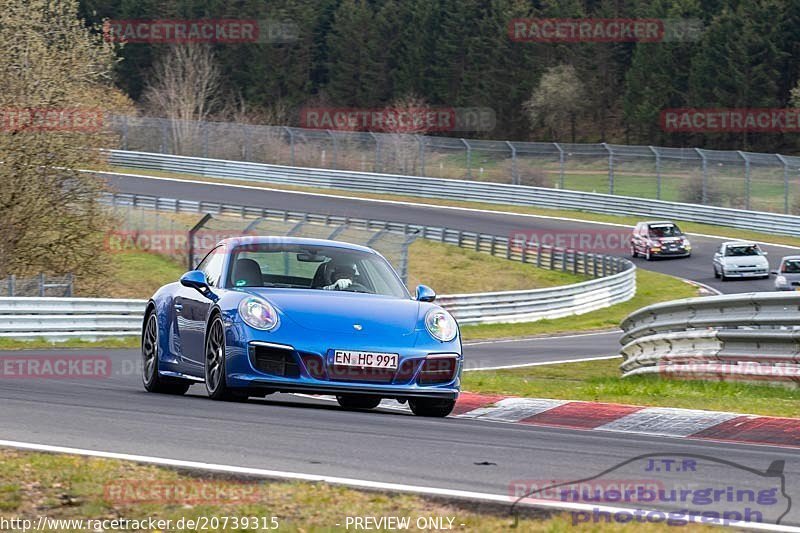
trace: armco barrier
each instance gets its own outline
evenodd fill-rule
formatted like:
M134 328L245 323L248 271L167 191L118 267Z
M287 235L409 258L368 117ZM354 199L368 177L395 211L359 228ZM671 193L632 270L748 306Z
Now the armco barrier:
M775 234L796 235L800 230L800 217L796 216L603 194L487 182L295 167L140 152L115 151L108 151L108 162L113 165L131 168L190 174L207 177L228 178L270 183L436 198L578 210L599 213L675 219L752 230L768 231Z
M686 299L656 304L637 311L625 319L621 326L624 333L621 339L624 361L621 366L623 376L646 375L658 375L669 378L760 381L779 383L800 383L800 293L749 293Z
M8 297L0 299L0 337L23 339L45 338L55 341L77 338L92 340L103 337L119 337L139 335L141 330L146 300L121 299Z
M636 294L636 269L632 262L622 258L556 248L536 243L521 244L504 237L445 228L339 216L285 211L257 207L177 200L140 195L107 193L102 197L106 203L180 212L210 213L289 221L344 225L376 231L392 231L462 247L543 268L581 274L595 278L588 281L559 287L516 291L440 296L438 301L456 317L461 324L480 324L529 321L581 314L627 301Z

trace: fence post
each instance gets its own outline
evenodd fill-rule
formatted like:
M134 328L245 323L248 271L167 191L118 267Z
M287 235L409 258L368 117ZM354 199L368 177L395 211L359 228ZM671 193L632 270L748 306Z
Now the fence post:
M705 156L699 148L695 148L696 153L701 157L702 161L702 204L707 204L708 196L708 175L707 160Z
M243 134L243 140L244 140L242 149L243 151L243 157L244 161L249 161L251 152L252 151L251 144L250 136L248 135L247 126L243 125L241 127Z
M290 152L291 166L295 166L295 149L294 134L292 130L288 127L284 126L284 130L286 131L289 136L290 146Z
M39 296L44 298L45 294L45 275L42 271L39 274Z
M467 173L467 177L471 179L471 147L466 140L462 138L461 141L466 148L466 153Z
M745 165L745 209L750 210L751 186L751 166L750 161L746 154L740 150L736 152L743 158Z
M73 277L72 273L68 273L66 276L67 285L66 294L67 297L72 297L73 295Z
M201 124L201 128L203 140L203 157L208 158L209 143L208 122L203 121Z
M565 177L564 173L565 169L565 153L559 143L554 142L553 145L558 149L559 153L559 189L563 190L565 183Z
M613 152L606 142L601 145L607 150L608 154L608 175L609 185L608 183L609 190L609 194L613 195L615 186L614 179L614 163Z
M15 275L11 274L8 279L8 293L11 297L15 296Z
M122 150L128 151L128 116L123 114L122 121L122 138L121 140Z
M161 153L164 154L169 153L167 147L168 132L167 127L167 119L160 119L161 129Z
M425 173L425 144L424 137L419 135L414 135L417 139L419 146L420 170L419 175L424 177Z
M789 168L788 161L780 154L776 154L777 158L780 160L783 165L783 174L784 196L784 214L789 214L789 179L788 174Z
M510 141L506 141L507 146L511 149L512 167L511 166L512 173L512 184L519 185L519 179L517 167L516 149Z
M195 268L194 261L194 236L212 217L211 213L206 213L196 225L189 230L188 235L188 270L191 270Z
M656 181L657 190L656 199L660 200L661 198L662 185L661 166L661 162L660 153L652 146L647 146L652 152L655 156L655 161L656 175L657 183Z
M335 136L331 130L325 130L330 137L332 141L333 147L333 153L331 169L337 169L338 149L338 144Z

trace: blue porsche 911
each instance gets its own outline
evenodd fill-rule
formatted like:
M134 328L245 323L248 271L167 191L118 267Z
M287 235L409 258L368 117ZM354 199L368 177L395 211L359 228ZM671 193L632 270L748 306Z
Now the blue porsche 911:
M340 405L348 409L372 409L385 397L407 402L415 415L444 417L452 411L459 393L463 357L458 324L448 312L433 303L435 292L420 285L413 299L396 273L382 255L369 248L336 241L281 237L244 237L224 240L211 250L194 270L158 290L148 303L142 328L143 383L147 391L183 395L192 383L204 382L209 396L216 400L241 400L284 391L335 395Z

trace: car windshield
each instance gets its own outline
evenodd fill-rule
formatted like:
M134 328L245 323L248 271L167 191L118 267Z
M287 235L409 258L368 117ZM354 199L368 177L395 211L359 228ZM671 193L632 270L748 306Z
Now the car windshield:
M800 259L792 259L790 260L784 260L781 270L781 272L786 273L794 274L795 273L800 273Z
M753 256L760 255L760 251L756 245L740 245L736 246L730 246L726 247L725 256L729 257L748 256Z
M656 238L671 237L677 237L683 235L680 229L676 225L672 224L663 224L659 225L653 225L649 226L649 233L650 237Z
M408 292L390 265L380 256L374 253L334 246L299 244L267 243L242 245L233 250L228 269L228 286L237 288L248 287L262 287L342 291L375 294L408 299Z

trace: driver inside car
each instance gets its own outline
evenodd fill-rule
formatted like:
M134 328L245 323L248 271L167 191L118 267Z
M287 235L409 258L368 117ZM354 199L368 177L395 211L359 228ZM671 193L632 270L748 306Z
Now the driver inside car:
M351 286L357 275L355 266L351 263L338 263L333 265L330 276L331 284L322 287L325 290L345 290Z

